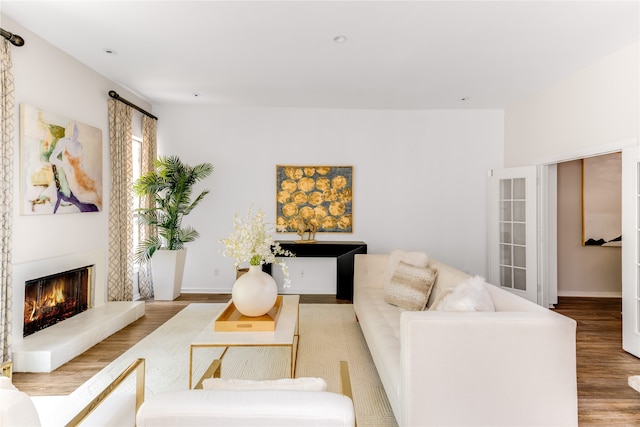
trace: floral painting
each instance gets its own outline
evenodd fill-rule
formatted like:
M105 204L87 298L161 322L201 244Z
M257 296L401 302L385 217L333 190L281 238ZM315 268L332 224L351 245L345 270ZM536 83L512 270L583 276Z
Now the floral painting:
M277 165L276 170L277 179L276 198L277 206L276 223L280 231L301 233L302 231L321 232L353 232L353 166L289 166Z
M20 110L21 150L21 213L25 215L88 212L96 212L102 210L102 134L101 129L45 111L27 104L22 104Z

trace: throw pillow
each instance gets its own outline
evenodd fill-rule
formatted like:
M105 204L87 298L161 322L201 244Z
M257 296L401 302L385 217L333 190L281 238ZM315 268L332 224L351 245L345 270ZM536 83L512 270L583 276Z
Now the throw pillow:
M423 252L410 251L406 251L399 249L395 249L389 256L383 279L383 286L388 286L399 262L401 261L410 265L423 268L427 267L429 263L429 258L427 254Z
M474 276L460 283L454 287L443 291L434 303L431 310L436 311L452 311L465 312L488 311L495 311L494 305L488 290L486 288L487 285L482 277L478 276Z
M426 267L422 268L411 265L404 262L400 261L397 266L388 286L385 289L384 298L385 302L407 310L418 311L424 310L427 303L437 276L437 269Z
M305 391L326 391L327 385L326 381L322 378L306 377L301 378L269 380L250 380L213 378L205 379L202 384L205 390L288 390Z

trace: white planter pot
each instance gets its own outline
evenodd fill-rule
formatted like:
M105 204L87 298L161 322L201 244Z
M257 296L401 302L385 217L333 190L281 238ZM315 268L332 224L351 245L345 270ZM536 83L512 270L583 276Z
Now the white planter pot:
M249 271L238 278L232 288L232 300L236 308L241 314L251 317L257 317L266 314L274 305L276 301L278 293L277 285L272 276L262 271L261 266L250 266Z
M171 301L176 299L180 294L186 256L187 250L184 248L179 250L170 250L162 249L155 252L151 259L151 265L154 293L154 299Z

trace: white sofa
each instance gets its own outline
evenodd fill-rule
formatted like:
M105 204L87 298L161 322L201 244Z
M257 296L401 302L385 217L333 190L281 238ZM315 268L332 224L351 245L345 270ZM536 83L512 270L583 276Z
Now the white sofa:
M468 279L469 275L436 260L430 260L429 266L437 269L437 278L425 311L407 311L384 302L383 279L390 255L369 254L355 256L354 287L354 309L399 426L577 426L576 337L576 321L535 304L492 285L486 285L496 312L451 312L429 311L429 307L442 291Z
M62 396L30 396L16 388L11 381L11 368L5 370L3 365L3 372L4 376L0 376L0 427L61 427L69 425L97 427L120 427L135 426L135 419L136 411L142 403L144 396L145 359L139 359L135 361L95 397L73 394ZM136 378L136 388L135 392L116 390L121 383L134 374Z
M7 377L0 377L0 427L24 427L28 426L55 427L62 427L66 425L86 406L90 399L68 395L64 396L29 396L12 386ZM101 405L78 425L83 426L103 426L122 427L135 425L136 397L134 393L113 393Z
M320 378L283 379L274 381L226 380L220 379L221 359L213 362L193 390L183 390L159 393L148 398L141 406L137 413L136 420L137 427L170 427L174 426L205 427L248 427L252 426L271 427L355 427L355 417L348 363L344 361L340 362L340 394L326 391L326 381Z

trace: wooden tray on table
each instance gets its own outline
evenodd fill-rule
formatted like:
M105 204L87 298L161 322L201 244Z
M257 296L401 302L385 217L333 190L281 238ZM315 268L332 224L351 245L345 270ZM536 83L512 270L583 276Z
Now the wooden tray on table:
M269 312L264 315L257 317L250 317L242 315L236 308L232 300L216 319L214 323L214 330L217 332L239 332L243 331L250 332L262 332L275 331L277 320L282 307L282 296L278 295L275 303Z

